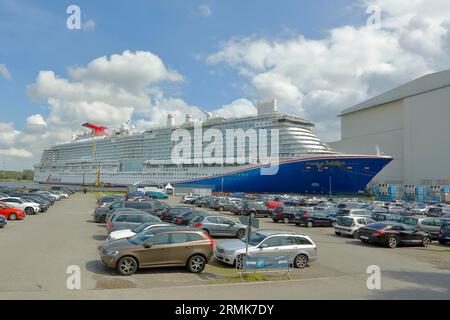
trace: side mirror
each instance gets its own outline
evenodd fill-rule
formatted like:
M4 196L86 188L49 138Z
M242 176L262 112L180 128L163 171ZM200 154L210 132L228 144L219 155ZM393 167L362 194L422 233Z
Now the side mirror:
M260 249L268 248L268 245L265 243L264 243L260 245L259 248Z
M152 243L150 242L146 242L142 245L146 248L151 248L152 247Z

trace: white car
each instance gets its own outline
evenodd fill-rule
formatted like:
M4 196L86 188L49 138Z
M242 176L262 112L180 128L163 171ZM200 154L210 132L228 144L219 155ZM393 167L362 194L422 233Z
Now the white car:
M342 235L351 236L358 239L358 230L359 228L375 222L374 220L366 216L342 216L337 218L337 222L335 226L335 235Z
M36 192L32 192L38 194L43 194L43 195L51 198L55 200L56 202L56 200L60 200L61 196L59 196L50 192L46 191L34 191Z
M61 197L66 199L70 197L69 196L68 194L61 191L57 191L53 190L54 191L50 192L58 196L62 196Z
M38 214L41 210L40 206L38 203L27 201L29 200L24 200L20 198L16 197L6 197L8 198L4 198L0 199L1 202L3 202L7 203L13 207L19 209L23 211L28 215L33 214Z
M107 239L107 241L111 241L120 239L124 239L136 235L136 234L147 230L152 228L159 227L169 227L174 225L167 224L163 224L165 223L159 224L144 223L140 225L133 229L126 229L114 231L110 233Z

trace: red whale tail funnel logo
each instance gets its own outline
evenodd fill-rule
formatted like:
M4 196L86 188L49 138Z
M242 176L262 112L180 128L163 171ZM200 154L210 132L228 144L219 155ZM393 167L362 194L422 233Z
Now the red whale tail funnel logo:
M81 126L91 129L92 129L92 134L96 136L106 136L107 134L105 130L109 127L102 126L98 126L90 123L85 123Z

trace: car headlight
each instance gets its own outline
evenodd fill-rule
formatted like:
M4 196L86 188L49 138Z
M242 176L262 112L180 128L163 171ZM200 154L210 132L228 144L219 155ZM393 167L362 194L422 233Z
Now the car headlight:
M115 250L110 250L112 251L108 251L107 254L109 256L114 257L118 255L119 253L119 251Z

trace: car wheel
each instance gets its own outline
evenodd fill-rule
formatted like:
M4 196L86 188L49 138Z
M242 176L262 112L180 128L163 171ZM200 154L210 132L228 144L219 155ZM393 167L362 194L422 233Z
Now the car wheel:
M102 216L100 219L100 223L106 223L106 216Z
M14 213L13 213L9 215L9 220L17 220L17 215Z
M274 223L278 223L278 221L280 220L272 219Z
M241 254L243 255L239 255L236 259L236 268L239 269L243 269L244 265L244 257L245 255Z
M245 237L246 233L247 232L243 229L241 229L237 231L237 236L239 239L243 239Z
M303 254L298 254L294 260L294 267L297 268L301 269L305 268L308 264L308 260L309 260L307 256Z
M295 225L299 227L300 225L300 223L295 223Z
M424 237L422 241L422 246L426 247L430 245L431 243L431 238L429 237Z
M398 244L398 241L396 237L389 237L387 244L389 248L396 248Z
M199 255L193 255L188 261L187 266L188 270L192 273L199 273L203 271L205 267L206 263L206 259L203 256Z
M446 241L442 240L439 240L439 243L442 244L446 244Z
M354 231L353 236L354 239L358 239L359 238L359 234L358 231Z
M331 228L332 226L333 228L336 226L336 222L332 222L331 224Z
M256 212L250 212L249 216L252 218L255 218L256 214Z
M25 208L25 212L27 215L31 215L34 214L34 209L30 207L26 207L28 208Z
M131 257L123 257L118 261L117 265L117 269L120 274L128 276L133 274L137 271L138 265L138 264L135 258Z
M283 220L285 224L289 224L290 222L289 218L287 217L283 219Z
M203 232L209 236L210 236L210 234L209 230L205 229L202 229Z
M306 224L307 228L312 228L313 226L313 225L312 221L308 221Z
M335 234L339 236L341 235L341 233L336 231L335 230Z
M223 211L225 209L223 207L219 207L219 211Z
M367 244L368 242L368 240L362 239L361 240L362 242Z

